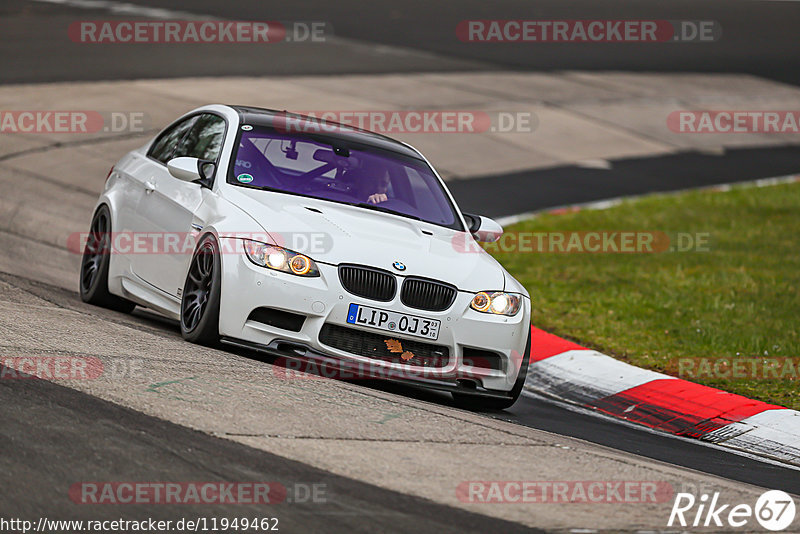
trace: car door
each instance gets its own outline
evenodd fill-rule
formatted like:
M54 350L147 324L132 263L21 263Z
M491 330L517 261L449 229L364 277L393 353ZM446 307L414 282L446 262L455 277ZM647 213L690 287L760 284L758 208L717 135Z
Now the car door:
M138 277L147 281L143 274L149 270L150 262L159 258L153 258L146 243L146 233L152 229L152 224L148 219L148 215L142 212L142 207L154 192L157 178L166 173L166 162L170 160L177 147L178 142L187 135L198 116L192 116L176 122L168 127L154 140L145 157L136 161L130 176L133 186L127 203L131 208L120 214L121 230L131 234L130 246L124 248L132 271Z
M156 251L141 264L137 274L152 285L173 296L178 297L194 248L196 233L206 225L199 211L205 196L213 193L198 183L185 182L170 175L165 163L159 160L153 173L152 192L143 196L139 208L147 233L156 237L147 241L156 247ZM217 163L225 135L226 123L222 117L212 113L204 113L197 116L190 128L177 142L175 149L167 160L178 157L192 157Z

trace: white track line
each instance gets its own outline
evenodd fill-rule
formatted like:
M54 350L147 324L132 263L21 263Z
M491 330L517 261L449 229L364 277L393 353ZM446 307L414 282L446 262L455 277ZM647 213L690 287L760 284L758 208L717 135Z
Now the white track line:
M188 12L143 6L124 2L118 2L106 0L29 0L35 2L59 5L81 9L106 11L115 14L120 14L166 20L209 20L213 18L209 16L193 14Z

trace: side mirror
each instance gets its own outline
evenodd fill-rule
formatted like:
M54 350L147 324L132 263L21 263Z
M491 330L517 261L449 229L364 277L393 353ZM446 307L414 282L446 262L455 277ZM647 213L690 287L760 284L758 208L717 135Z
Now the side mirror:
M167 167L170 174L177 179L188 182L198 182L202 185L209 187L215 171L215 164L209 161L201 160L191 157L179 157L171 160L167 163Z
M467 223L469 231L478 242L489 243L499 240L505 230L495 221L489 218L482 216L464 213L464 217Z

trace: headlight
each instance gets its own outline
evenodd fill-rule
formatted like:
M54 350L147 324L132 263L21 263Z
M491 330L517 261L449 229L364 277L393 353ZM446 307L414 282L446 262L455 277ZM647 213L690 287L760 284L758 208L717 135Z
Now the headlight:
M522 296L517 294L501 292L480 292L475 295L470 304L471 308L479 312L502 315L513 316L520 310L522 302Z
M300 276L313 277L319 276L319 272L314 261L306 256L275 245L266 244L245 239L243 241L245 252L249 260L260 266Z

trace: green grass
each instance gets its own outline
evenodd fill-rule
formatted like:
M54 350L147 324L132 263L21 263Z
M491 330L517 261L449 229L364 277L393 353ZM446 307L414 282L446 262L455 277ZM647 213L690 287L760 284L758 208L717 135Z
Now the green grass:
M534 326L642 367L679 376L678 360L683 358L740 359L759 358L762 362L776 358L800 358L800 183L759 188L738 188L725 192L702 191L647 197L604 210L542 215L507 228L506 232L627 231L662 231L673 237L676 233L709 233L708 251L666 252L646 254L513 252L491 253L531 292ZM799 368L783 379L743 378L720 378L712 373L681 377L739 394L800 410Z

